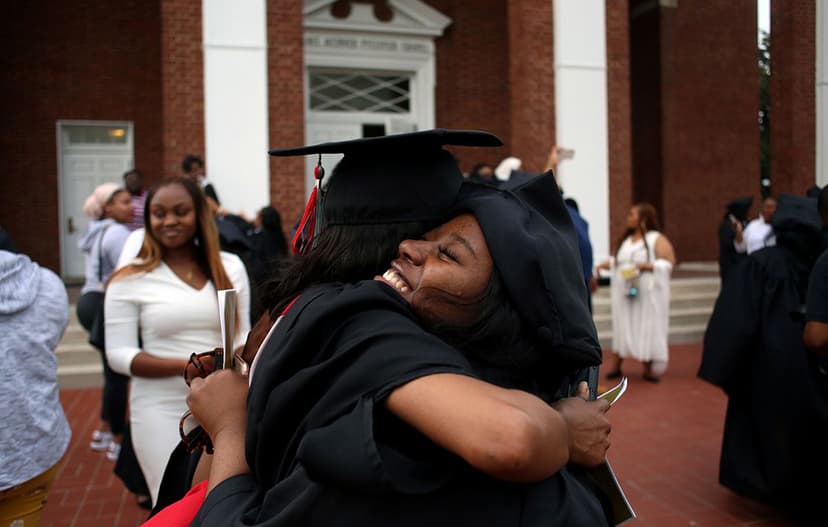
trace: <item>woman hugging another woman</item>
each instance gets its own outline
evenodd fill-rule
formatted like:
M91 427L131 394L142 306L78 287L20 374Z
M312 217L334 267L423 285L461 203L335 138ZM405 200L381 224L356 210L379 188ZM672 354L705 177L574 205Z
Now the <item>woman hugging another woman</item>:
M471 184L464 188L455 206L439 212L452 220L400 245L396 259L376 279L351 284L311 285L313 280L298 280L279 303L280 316L256 354L249 382L229 370L194 380L188 404L213 440L215 451L209 471L209 494L192 525L328 525L334 522L351 525L489 524L494 525L607 525L601 499L579 467L600 464L609 445L606 401L588 402L578 396L556 400L568 374L600 362L600 351L587 307L575 236L551 175L513 193ZM390 163L410 164L447 141L423 145L388 137L362 153L387 177ZM374 208L387 219L389 200L427 201L435 195L398 184L397 192L375 196ZM331 188L324 215L336 210L365 211L336 199ZM324 245L322 237L309 258ZM421 167L421 176L437 168ZM424 331L422 325L446 339Z

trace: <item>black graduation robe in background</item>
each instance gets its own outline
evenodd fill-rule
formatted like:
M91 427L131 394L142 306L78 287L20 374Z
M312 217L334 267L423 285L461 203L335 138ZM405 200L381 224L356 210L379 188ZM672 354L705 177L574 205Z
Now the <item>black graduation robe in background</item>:
M394 388L418 377L442 372L478 376L462 354L418 326L406 304L387 284L369 280L355 285L325 285L304 292L283 318L259 354L248 399L247 460L253 473L229 478L211 491L193 523L197 526L394 525L537 525L596 526L608 525L596 494L567 469L538 484L514 484L498 481L471 469L463 460L439 447L384 409L383 401Z
M724 281L732 268L747 257L747 253L738 253L734 245L735 235L731 220L726 216L720 224L718 233L719 243L719 272L721 280Z
M805 523L818 518L824 507L812 498L824 492L825 464L825 417L826 402L813 381L813 363L802 343L804 324L801 314L808 269L802 266L788 249L778 246L759 250L732 269L723 285L705 334L700 377L722 388L729 395L720 463L720 483L742 495L789 509Z

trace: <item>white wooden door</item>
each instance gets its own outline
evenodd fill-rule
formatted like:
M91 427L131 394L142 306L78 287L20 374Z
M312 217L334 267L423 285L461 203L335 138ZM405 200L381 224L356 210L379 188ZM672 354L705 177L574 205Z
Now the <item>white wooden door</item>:
M61 125L59 131L61 211L61 261L63 277L70 280L84 277L84 256L78 247L78 242L90 222L83 212L84 201L98 185L109 182L122 184L123 173L133 166L132 142L130 137L128 144L118 143L93 143L94 135L87 134L88 142L83 142L84 136L70 129L72 125ZM131 136L131 127L123 126L117 129L129 130ZM100 125L107 130L111 130L113 125ZM82 127L93 127L98 125L83 124Z

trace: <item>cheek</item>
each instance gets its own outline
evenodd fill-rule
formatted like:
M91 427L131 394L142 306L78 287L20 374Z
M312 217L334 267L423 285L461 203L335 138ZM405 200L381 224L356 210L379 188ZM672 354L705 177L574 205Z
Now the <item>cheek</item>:
M477 300L468 301L463 294L456 294L456 290L446 291L442 289L429 287L416 290L411 298L411 306L415 313L422 318L432 322L440 322L460 326L472 323L476 318L479 308Z
M195 232L197 223L196 218L194 213L190 213L181 218L181 222L184 228L191 232Z

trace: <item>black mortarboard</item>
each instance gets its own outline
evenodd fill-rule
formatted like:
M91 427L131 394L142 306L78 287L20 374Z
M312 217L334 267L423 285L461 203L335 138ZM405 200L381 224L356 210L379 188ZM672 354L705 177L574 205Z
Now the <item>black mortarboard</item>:
M746 221L748 213L753 202L753 197L743 197L727 203L726 207L727 211L740 221Z
M446 145L499 147L503 143L494 135L484 131L435 129L410 133L326 143L296 148L269 150L271 155L282 156L342 153L344 157L334 168L328 183L312 195L302 223L297 231L299 239L294 239L294 249L300 251L307 247L310 239L326 225L443 221L460 188L463 176L452 154L441 147ZM302 228L307 225L314 198L318 201L314 229ZM316 173L317 180L322 180L322 174Z
M601 350L596 331L589 309L575 230L551 171L534 178L510 190L493 188L471 183L464 183L454 212L472 212L477 219L486 239L495 265L502 278L510 298L531 335L539 345L553 350L557 358L577 368L601 364Z

